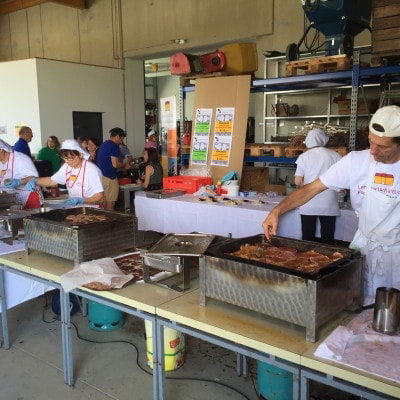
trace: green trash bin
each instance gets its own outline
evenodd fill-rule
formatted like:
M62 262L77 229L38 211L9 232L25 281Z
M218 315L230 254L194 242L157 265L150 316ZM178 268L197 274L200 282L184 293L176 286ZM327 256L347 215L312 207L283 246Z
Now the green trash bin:
M93 301L89 300L88 305L88 325L90 329L97 331L111 331L119 329L124 323L124 315L121 311L105 305L97 303Z

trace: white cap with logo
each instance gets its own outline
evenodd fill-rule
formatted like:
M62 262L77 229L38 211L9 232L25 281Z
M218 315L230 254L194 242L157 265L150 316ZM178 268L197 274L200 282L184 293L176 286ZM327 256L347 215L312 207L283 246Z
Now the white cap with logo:
M377 110L371 119L369 126L370 132L380 137L400 137L400 107L394 105L383 107Z

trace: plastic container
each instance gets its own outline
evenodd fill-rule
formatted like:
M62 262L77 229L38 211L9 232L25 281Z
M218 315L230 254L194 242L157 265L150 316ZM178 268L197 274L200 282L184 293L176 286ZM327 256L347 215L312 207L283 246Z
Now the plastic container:
M180 332L164 326L164 367L165 371L170 371L175 370L182 366L184 362L184 357L185 345L184 334ZM153 369L153 355L152 332L152 322L145 320L146 343L147 353L148 366Z
M274 366L263 362L257 361L257 388L261 398L268 400L293 400L293 374L280 368Z
M163 177L163 189L175 189L184 190L186 193L191 194L199 190L201 186L212 185L212 177L190 176L173 176L169 177Z
M120 328L124 323L124 315L121 311L105 305L97 303L93 301L89 300L88 305L88 325L90 329L97 331L112 331Z
M230 181L225 181L223 185L222 184L222 189L226 191L228 196L235 197L237 197L239 194L239 182L236 180L228 180Z

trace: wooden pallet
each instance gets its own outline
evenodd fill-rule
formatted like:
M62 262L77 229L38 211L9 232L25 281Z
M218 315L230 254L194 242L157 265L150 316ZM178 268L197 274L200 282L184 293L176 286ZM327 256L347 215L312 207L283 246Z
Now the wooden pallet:
M288 158L293 158L298 156L307 150L307 148L286 148L285 151L285 156ZM348 153L348 149L345 147L337 147L335 148L330 148L328 149L336 151L339 155L343 156L347 154Z
M287 144L246 144L245 149L250 151L250 156L263 156L266 152L271 153L275 157L284 157L285 155L285 148L289 145Z
M194 80L200 78L209 78L216 77L227 76L227 73L223 71L219 71L221 72L215 72L207 74L195 74L183 76L180 76L180 85L183 86L187 86L191 84L191 82L189 81Z
M285 70L286 76L297 76L301 70L305 74L332 72L340 70L346 70L351 68L352 60L343 54L341 55L327 56L304 59L288 62L285 63Z

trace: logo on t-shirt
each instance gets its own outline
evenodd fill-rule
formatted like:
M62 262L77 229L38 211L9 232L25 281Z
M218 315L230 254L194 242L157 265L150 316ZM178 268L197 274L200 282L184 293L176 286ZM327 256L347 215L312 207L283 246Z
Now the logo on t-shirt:
M375 173L374 179L374 183L376 184L380 184L388 186L392 186L394 183L394 177L392 174L382 173Z

